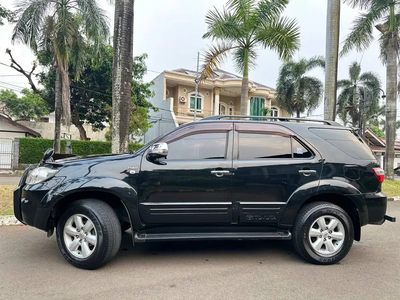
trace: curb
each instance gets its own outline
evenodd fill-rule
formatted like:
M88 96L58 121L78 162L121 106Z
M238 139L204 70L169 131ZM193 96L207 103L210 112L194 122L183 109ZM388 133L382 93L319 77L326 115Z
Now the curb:
M392 197L386 199L389 201L400 201L400 196L398 197Z
M15 225L21 225L21 224L14 216L10 215L8 216L0 216L0 226Z

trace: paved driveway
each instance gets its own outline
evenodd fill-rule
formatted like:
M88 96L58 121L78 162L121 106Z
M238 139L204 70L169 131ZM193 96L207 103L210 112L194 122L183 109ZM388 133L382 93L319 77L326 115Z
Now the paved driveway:
M349 255L339 264L331 266L316 266L303 262L293 251L289 242L206 242L186 243L182 242L168 243L139 244L133 248L128 235L124 234L123 243L120 251L111 263L96 271L79 270L69 265L62 257L57 248L54 237L47 239L44 233L35 229L23 226L11 227L0 227L0 299L181 299L361 299L400 299L400 223L387 223L382 226L368 226L363 229L363 241L355 243ZM390 202L387 213L394 216L400 217L400 202Z
M0 174L0 185L18 185L19 182L21 177L19 176L7 176L3 175L2 177Z

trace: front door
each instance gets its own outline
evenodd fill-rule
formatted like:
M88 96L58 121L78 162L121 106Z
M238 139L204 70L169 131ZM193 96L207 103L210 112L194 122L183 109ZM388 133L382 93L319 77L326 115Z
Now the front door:
M164 142L168 144L168 157L162 160L162 164L156 164L148 160L145 153L142 160L139 196L140 205L139 209L141 218L144 223L166 223L170 224L177 223L195 224L202 223L229 224L232 220L232 188L231 184L232 176L233 123L229 122L222 122L218 124L214 123L195 124L191 126L187 126L168 135L158 142Z
M278 223L289 198L294 191L306 183L319 180L322 166L321 160L318 154L313 152L291 131L280 125L253 123L237 123L235 127L235 142L233 158L233 199L234 206L239 209L238 223Z

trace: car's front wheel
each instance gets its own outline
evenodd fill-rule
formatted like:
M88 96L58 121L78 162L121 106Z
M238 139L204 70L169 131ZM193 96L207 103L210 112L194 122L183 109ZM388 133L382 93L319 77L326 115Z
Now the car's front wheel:
M338 206L328 202L315 202L307 205L301 209L297 217L292 231L293 235L293 243L296 250L302 257L311 262L317 264L333 264L338 262L344 258L348 253L352 246L354 238L354 230L352 220L344 210Z
M96 269L106 264L118 252L121 241L121 227L117 216L113 209L106 203L93 199L86 199L73 202L62 215L57 225L57 244L62 254L67 261L76 267L84 269Z

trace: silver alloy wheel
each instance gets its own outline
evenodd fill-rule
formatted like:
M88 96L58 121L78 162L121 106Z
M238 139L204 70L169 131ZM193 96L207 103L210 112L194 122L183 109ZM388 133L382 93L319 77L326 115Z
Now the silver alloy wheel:
M65 245L67 249L74 257L82 259L88 258L94 251L96 247L98 237L97 232L93 223L88 217L82 214L75 214L68 218L68 219L64 226L63 235Z
M315 220L312 225L309 231L308 237L312 248L318 255L326 257L331 257L338 253L342 247L344 243L345 237L345 230L343 225L341 221L335 217L328 215L324 215Z

